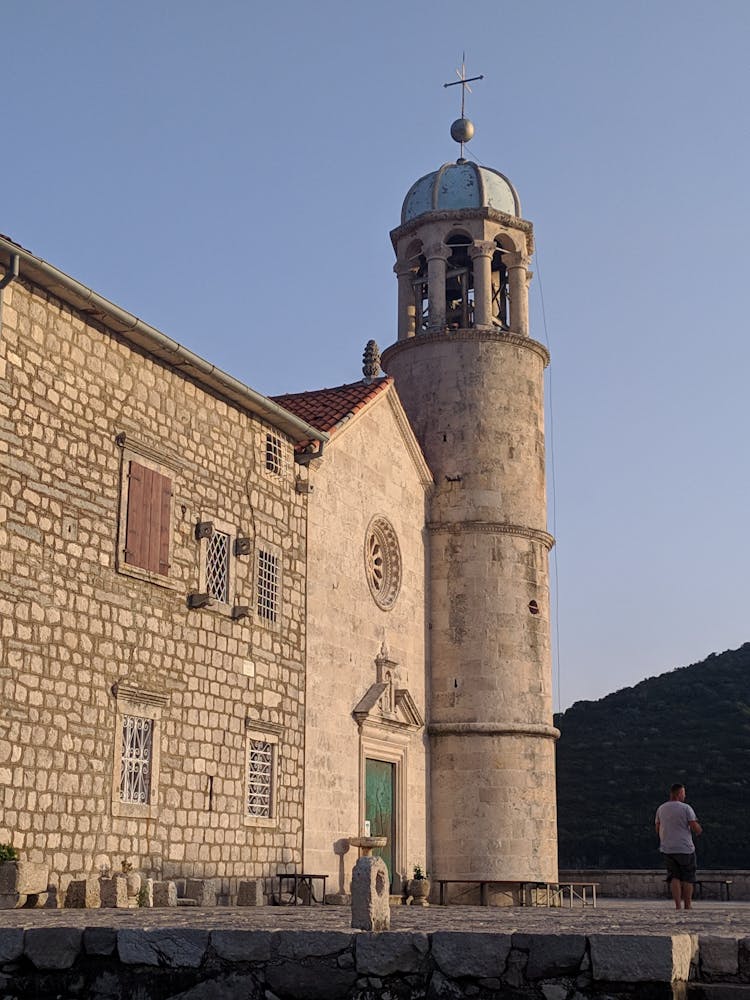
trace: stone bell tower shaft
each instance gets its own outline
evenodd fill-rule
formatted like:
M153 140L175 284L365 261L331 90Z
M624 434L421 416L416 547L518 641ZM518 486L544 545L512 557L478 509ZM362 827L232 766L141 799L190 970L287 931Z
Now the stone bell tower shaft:
M505 881L557 879L557 854L552 704L548 554L554 539L546 532L543 372L549 359L546 348L528 336L528 262L533 249L532 225L521 218L517 194L508 180L496 172L459 160L416 182L405 200L401 226L392 232L399 288L399 340L383 353L383 368L391 375L436 481L430 516L430 824L433 872L439 877Z

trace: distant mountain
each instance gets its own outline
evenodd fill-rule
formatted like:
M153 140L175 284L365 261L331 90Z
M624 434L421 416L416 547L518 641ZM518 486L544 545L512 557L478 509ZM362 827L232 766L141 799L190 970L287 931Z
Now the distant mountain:
M709 655L704 661L651 678L595 702L580 701L554 719L562 734L557 746L559 867L653 868L661 865L654 828L654 812L668 796L669 785L678 780L686 785L688 798L705 830L697 840L698 863L701 868L750 868L750 642L737 649Z

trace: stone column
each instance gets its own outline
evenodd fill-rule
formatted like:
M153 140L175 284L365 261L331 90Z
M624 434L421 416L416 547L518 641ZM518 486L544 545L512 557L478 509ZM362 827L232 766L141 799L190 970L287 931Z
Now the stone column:
M412 283L416 269L407 261L397 261L393 268L398 280L398 340L403 340L415 336L416 330L416 311L414 287Z
M524 336L529 336L528 285L528 274L524 257L519 253L506 253L502 258L508 272L508 276L510 307L510 330Z
M490 327L492 323L492 295L491 264L492 256L497 248L493 241L476 241L469 248L469 254L473 261L474 303L474 327Z
M451 251L442 243L436 243L425 249L428 265L428 326L431 331L444 329L446 322L446 263Z

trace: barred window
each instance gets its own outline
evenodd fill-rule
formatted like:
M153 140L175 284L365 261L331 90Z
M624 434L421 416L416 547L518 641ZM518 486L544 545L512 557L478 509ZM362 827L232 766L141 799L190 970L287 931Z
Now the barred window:
M259 738L251 738L249 742L248 761L248 788L247 811L249 816L259 818L271 818L273 809L273 785L274 755L275 745L267 740Z
M281 475L283 468L283 445L282 440L277 436L270 433L266 435L266 442L265 465L267 471L275 475Z
M206 577L206 589L210 596L220 602L229 603L229 574L230 536L226 533L214 530L207 544L205 569Z
M153 739L154 719L125 715L122 719L122 747L120 789L120 801L128 803L149 804L151 796L151 772L153 749Z
M275 555L261 549L258 554L257 597L257 612L259 617L273 623L277 622L278 612L279 558Z

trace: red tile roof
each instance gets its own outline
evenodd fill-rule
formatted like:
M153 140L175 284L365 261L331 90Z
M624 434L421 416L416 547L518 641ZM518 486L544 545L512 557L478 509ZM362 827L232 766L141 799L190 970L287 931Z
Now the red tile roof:
M390 386L393 379L387 376L373 380L368 385L363 381L331 388L293 394L280 395L271 398L280 405L319 430L333 433Z

